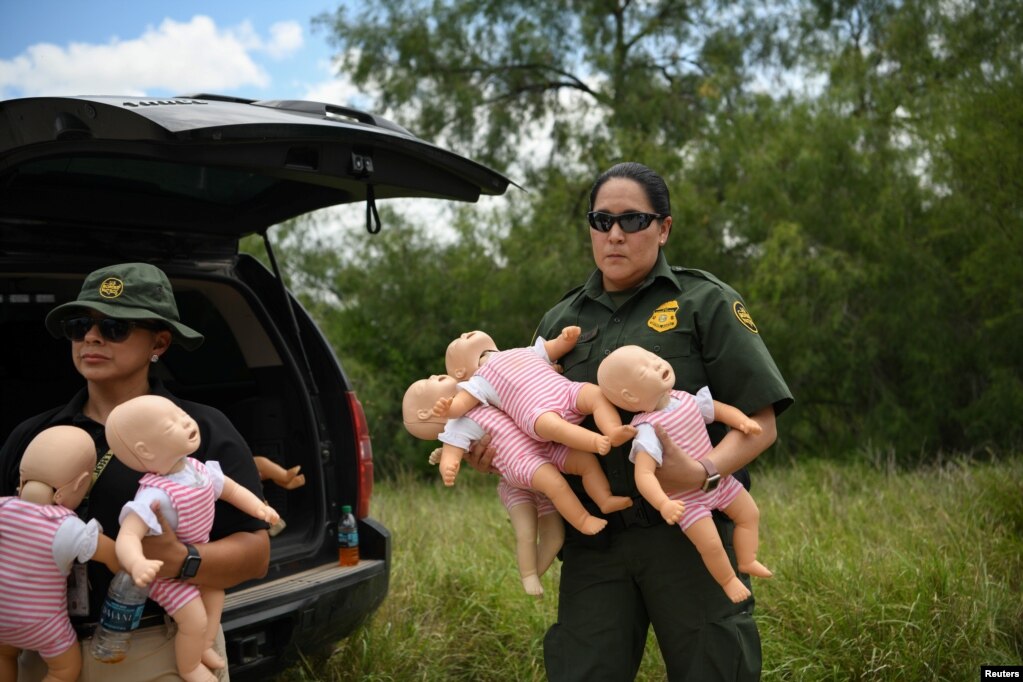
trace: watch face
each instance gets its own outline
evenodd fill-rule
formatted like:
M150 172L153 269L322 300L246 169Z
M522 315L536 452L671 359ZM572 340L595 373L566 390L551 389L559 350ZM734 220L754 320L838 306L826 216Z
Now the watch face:
M721 479L720 474L715 474L708 477L704 484L703 489L706 492L710 492L716 490L720 483Z
M201 557L196 549L192 545L187 545L188 554L184 560L179 578L181 579L194 578L198 571L201 563Z

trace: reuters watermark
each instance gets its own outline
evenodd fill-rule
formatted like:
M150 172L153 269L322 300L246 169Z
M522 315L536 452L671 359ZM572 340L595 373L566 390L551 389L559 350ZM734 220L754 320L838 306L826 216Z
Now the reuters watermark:
M980 677L982 682L986 680L1020 680L1023 682L1023 666L1019 665L982 665Z

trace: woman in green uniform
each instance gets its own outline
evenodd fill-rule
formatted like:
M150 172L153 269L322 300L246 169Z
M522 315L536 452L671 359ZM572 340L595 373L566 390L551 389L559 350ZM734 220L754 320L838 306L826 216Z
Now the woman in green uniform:
M739 294L707 272L668 265L661 251L673 230L669 194L662 177L639 163L621 163L604 172L591 188L589 221L595 270L583 285L571 291L543 317L536 334L549 339L567 325L579 325L583 331L575 348L561 360L565 375L574 381L596 382L599 362L614 349L634 343L655 353L673 364L677 389L692 392L708 385L714 398L736 406L761 424L762 434L754 438L710 429L714 450L700 464L666 442L665 463L657 475L666 491L715 486L718 475L737 474L749 486L744 466L775 442L777 417L793 400ZM544 649L547 674L551 681L633 680L640 665L649 625L653 625L670 680L758 680L761 666L760 638L752 617L753 599L733 605L710 575L697 552L675 524L667 525L636 491L626 443L600 459L615 494L632 496L634 508L611 514L605 532L589 537L569 531L563 550L558 619L546 635ZM730 522L719 513L714 520L734 566ZM577 479L569 477L580 499L589 500Z

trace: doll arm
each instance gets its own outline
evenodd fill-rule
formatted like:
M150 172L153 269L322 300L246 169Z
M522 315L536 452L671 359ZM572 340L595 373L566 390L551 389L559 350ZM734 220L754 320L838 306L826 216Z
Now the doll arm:
M446 397L438 399L433 408L432 412L435 417L445 417L450 419L464 416L469 411L480 404L480 400L464 389L458 392L452 399Z
M131 575L136 584L141 587L149 584L156 576L163 563L159 560L148 560L142 550L141 540L147 533L149 528L145 521L133 512L129 512L121 523L115 546L116 557L123 568Z
M101 533L97 539L97 548L91 559L104 564L111 572L116 574L121 568L116 553L116 543L112 538Z
M271 507L249 490L238 484L229 477L225 476L220 498L253 517L263 520L272 525L280 519L279 514Z
M659 510L666 523L671 524L678 523L681 518L685 508L681 501L669 498L661 486L655 475L657 467L656 460L644 451L640 450L635 453L635 468L634 473L636 486L641 495L655 508Z
M581 328L578 326L568 326L564 328L559 336L551 340L544 341L543 345L549 360L554 363L574 348L581 333Z
M286 469L280 465L264 456L255 456L253 458L259 473L260 480L271 480L286 490L291 490L305 485L305 477L300 472L301 466L296 466Z
M721 422L748 435L757 435L761 434L763 430L759 423L747 416L737 408L731 405L715 400L713 402L715 421Z

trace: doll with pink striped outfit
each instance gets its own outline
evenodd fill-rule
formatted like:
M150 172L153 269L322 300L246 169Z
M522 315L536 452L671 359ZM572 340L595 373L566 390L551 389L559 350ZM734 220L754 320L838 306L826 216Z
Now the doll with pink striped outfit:
M446 485L454 485L463 455L470 445L485 434L491 436L491 444L496 450L493 464L505 483L515 488L543 493L562 516L582 533L592 535L601 531L608 521L588 513L564 478L562 472L581 476L585 490L605 513L620 510L632 505L631 498L612 495L609 483L593 453L571 449L561 444L536 440L521 431L508 415L494 407L479 405L462 417L451 419L436 416L431 409L438 399L453 397L458 390L457 380L447 375L437 375L412 383L402 399L404 427L415 437L428 440L440 439L444 444L438 457L440 472ZM502 498L516 531L520 574L526 592L533 595L543 594L538 578L549 565L546 560L555 539L558 546L552 549L555 556L563 538L553 526L553 520L548 520L539 526L531 524L528 507L518 509L510 494ZM547 542L523 541L525 537L535 538L537 530L549 530Z
M635 428L623 425L614 405L606 399L596 384L575 382L563 377L553 364L575 347L581 331L579 326L567 326L555 340L540 339L531 347L499 351L491 337L482 331L466 332L449 344L445 359L447 374L462 382L455 398L439 400L434 409L435 416L459 417L480 404L491 405L510 415L522 431L537 440L555 442L577 450L606 455L612 446L620 445L634 436ZM584 428L580 424L587 415L592 415L600 433Z
M113 455L131 469L147 473L141 479L136 497L122 508L115 550L120 563L140 587L153 582L150 595L176 621L175 652L178 672L186 682L213 682L217 679L210 669L223 668L227 663L211 648L219 626L224 600L224 590L194 585L180 580L156 577L163 562L146 558L142 549L141 538L162 533L161 522L151 507L157 506L161 515L184 544L208 543L213 521L215 499L223 499L247 514L273 524L280 518L277 512L251 492L223 474L216 461L201 462L188 456L195 452L200 444L199 427L193 419L172 401L156 395L144 395L122 403L111 411L106 424L106 438Z
M74 512L89 491L96 460L95 443L86 431L70 425L59 425L41 431L27 446L20 465L19 496L0 498L0 680L15 680L18 676L17 656L22 649L37 651L47 665L47 680L75 682L82 668L81 650L68 614L67 579L75 561L101 560L113 571L118 570L113 540L105 536L96 519L85 523Z
M735 407L712 399L708 388L704 387L696 395L674 390L675 376L672 366L657 355L638 346L620 347L608 355L598 366L598 384L610 401L627 411L636 413L631 423L638 428L629 458L634 462L636 487L646 500L660 512L668 524L678 523L684 533L695 545L710 573L733 602L740 603L752 594L734 573L711 517L711 510L719 509L735 522L733 542L739 570L753 576L769 578L773 574L756 559L759 542L759 510L753 498L733 476L710 478L704 488L671 495L665 493L654 473L662 461L662 448L652 424L660 423L677 446L694 459L702 460L713 448L705 424L719 421L748 435L761 433L761 426Z

